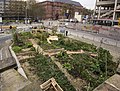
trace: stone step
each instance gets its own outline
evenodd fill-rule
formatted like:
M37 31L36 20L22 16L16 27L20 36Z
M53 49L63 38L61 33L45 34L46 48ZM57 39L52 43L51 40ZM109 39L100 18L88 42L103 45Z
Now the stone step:
M4 71L4 72L0 74L0 79L1 77L0 83L1 91L18 91L31 83L30 81L26 79L22 76L14 69L9 69L11 70Z
M32 83L20 90L18 91L42 91L40 87L40 84L36 83L38 82L34 82Z
M9 69L16 68L17 68L17 65L14 58L12 57L7 58L2 60L0 60L0 73L1 73Z

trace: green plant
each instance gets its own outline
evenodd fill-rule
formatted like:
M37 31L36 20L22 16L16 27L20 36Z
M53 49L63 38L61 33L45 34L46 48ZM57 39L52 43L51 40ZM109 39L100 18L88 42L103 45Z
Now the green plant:
M13 46L13 48L12 48L14 52L18 53L23 49L21 47L17 46Z
M45 29L45 26L41 26L41 29Z
M92 57L88 54L73 54L69 56L66 53L66 56L61 53L62 54L58 54L60 55L55 57L57 57L59 62L62 64L63 64L64 68L66 68L71 75L76 78L77 77L79 77L83 79L88 83L90 83L90 85L88 86L90 86L89 90L91 91L96 87L103 82L109 77L114 74L115 74L116 69L117 67L116 62L115 64L112 60L112 57L109 52L101 48L100 48L98 52L99 53L98 57ZM106 74L106 66L107 68L107 77ZM105 52L107 55L107 57L105 58ZM105 66L106 62L107 61L107 66L106 64ZM86 88L84 87L83 87L84 89ZM104 59L106 59L108 59L106 60Z
M29 48L33 46L34 45L30 42L26 42L25 47L25 48Z
M63 66L65 68L69 71L73 68L70 63L64 63Z
M30 50L32 51L35 51L35 48L33 47L32 46Z
M54 77L55 79L64 91L77 91L75 89L70 83L65 76L53 62L49 57L44 56L40 54L41 55L38 55L34 58L33 59L29 59L29 61L30 65L34 67L36 69L35 73L36 72L40 79L43 79L41 80L46 81L51 78Z
M28 38L28 39L33 37L31 33L29 32L22 32L19 34L21 38L26 39L24 38Z
M62 51L55 56L58 58L64 58L68 56L66 52L67 51Z
M56 25L55 27L52 27L52 34L55 35L56 35L57 29Z

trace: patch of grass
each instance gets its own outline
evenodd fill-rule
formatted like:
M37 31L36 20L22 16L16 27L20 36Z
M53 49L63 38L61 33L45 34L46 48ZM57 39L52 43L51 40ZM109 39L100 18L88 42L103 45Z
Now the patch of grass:
M30 42L26 42L26 45L25 43L24 48L30 48L34 45Z
M18 35L21 35L19 37L23 38L21 39L26 39L27 38L28 39L33 37L33 35L29 32L22 32Z
M17 46L13 46L13 48L12 48L15 53L19 53L22 49L22 47Z

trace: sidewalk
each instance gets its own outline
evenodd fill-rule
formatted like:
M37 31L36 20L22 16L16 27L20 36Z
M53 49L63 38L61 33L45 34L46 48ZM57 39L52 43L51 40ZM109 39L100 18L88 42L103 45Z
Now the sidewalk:
M10 70L5 71L2 73L0 73L0 79L1 77L0 84L0 91L18 91L31 83L30 81L26 79L22 76L14 69L10 69Z
M108 45L103 43L102 44L99 42L98 42L84 38L82 38L78 36L69 35L68 37L78 40L84 42L91 44L93 44L99 47L101 44L101 47L109 51L113 57L113 61L117 62L119 57L120 57L120 48L115 46Z

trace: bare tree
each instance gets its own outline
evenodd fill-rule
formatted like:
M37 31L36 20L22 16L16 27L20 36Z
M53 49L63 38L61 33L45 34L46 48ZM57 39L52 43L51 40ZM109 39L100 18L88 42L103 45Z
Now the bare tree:
M43 8L41 4L40 6L40 4L35 1L37 0L28 0L27 4L29 5L27 5L28 9L27 7L28 11L28 17L32 18L33 19L42 19L44 14L44 8Z
M69 18L73 18L74 17L75 9L74 11L75 7L73 5L69 4L64 4L62 8L62 14L66 14L65 15L67 19Z

